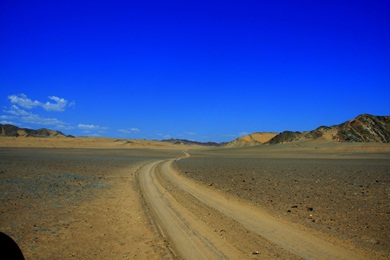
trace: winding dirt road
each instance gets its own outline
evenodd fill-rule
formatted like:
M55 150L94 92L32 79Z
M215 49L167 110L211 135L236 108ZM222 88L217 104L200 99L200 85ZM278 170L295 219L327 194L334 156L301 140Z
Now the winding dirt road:
M320 238L313 233L299 228L274 217L258 208L241 202L221 193L200 185L189 179L180 175L172 166L173 160L151 162L145 165L139 170L137 176L143 197L149 209L152 219L162 234L169 242L175 254L185 259L222 259L226 258L237 259L249 258L251 254L244 252L233 242L222 239L209 225L177 200L173 195L170 188L165 187L163 179L173 183L176 188L190 195L199 203L219 212L226 217L237 222L250 232L255 233L295 256L307 259L361 259L362 255L354 250L345 248L337 244L337 240L331 240ZM186 157L190 156L186 152Z

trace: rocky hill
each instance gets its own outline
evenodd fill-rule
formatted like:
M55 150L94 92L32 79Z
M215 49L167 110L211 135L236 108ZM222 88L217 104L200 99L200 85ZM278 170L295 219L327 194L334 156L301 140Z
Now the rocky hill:
M338 130L336 135L334 139L337 141L367 142L390 143L390 116L374 116L366 114L361 115L354 119L346 122L338 126Z
M368 114L362 114L355 118L341 124L329 127L325 126L321 126L314 130L306 132L297 132L285 131L277 135L266 143L268 144L276 144L300 141L315 140L319 139L336 141L339 142L369 142L390 143L390 116L375 116Z
M20 128L16 126L8 124L0 124L0 136L17 137L21 136L28 137L39 137L43 138L52 137L74 137L70 135L66 135L59 131L54 131L49 129L43 128L36 130L25 128Z
M267 142L265 143L272 144L276 144L281 143L292 142L300 140L303 134L304 133L299 132L285 131L277 135L271 139Z
M203 142L193 141L185 139L175 139L171 138L171 139L162 140L162 142L166 142L174 144L178 144L193 145L210 146L219 146L225 144L225 143L207 142Z

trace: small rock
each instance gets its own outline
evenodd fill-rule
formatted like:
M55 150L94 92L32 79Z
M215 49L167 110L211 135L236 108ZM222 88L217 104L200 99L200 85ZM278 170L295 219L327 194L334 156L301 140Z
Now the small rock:
M298 206L296 205L294 205L290 208L298 208Z
M370 243L374 245L379 245L380 243L380 241L376 239L373 238L369 240Z
M259 255L260 254L259 251L255 251L251 253L254 255Z
M309 211L313 211L313 207L307 207L308 212Z
M362 236L361 239L366 242L369 243L373 244L374 245L379 245L380 243L380 241L374 238L367 236Z
M291 210L287 210L287 213L291 213Z

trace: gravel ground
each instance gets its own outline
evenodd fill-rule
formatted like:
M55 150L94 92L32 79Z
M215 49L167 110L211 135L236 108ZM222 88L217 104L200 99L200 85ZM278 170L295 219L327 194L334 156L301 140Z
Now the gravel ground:
M149 221L142 208L141 201L133 186L135 181L134 173L138 164L158 158L174 157L180 154L167 151L96 149L48 149L0 148L0 231L9 235L18 243L27 259L48 259L52 258L61 259L76 257L80 259L103 258L141 258L154 254L165 255L163 243L153 230Z
M390 160L386 159L311 159L251 158L201 158L188 158L177 161L176 165L183 174L213 188L259 205L275 215L351 242L357 246L375 252L380 257L390 258Z

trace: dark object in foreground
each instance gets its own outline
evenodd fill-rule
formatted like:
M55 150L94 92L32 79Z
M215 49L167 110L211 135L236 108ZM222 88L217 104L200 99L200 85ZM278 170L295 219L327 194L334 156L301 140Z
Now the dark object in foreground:
M23 256L22 252L17 244L12 238L5 234L1 232L0 233L0 259L13 259L17 260L22 259L24 260L24 256Z

